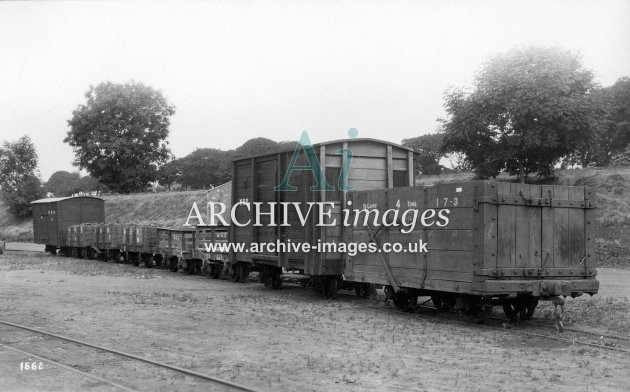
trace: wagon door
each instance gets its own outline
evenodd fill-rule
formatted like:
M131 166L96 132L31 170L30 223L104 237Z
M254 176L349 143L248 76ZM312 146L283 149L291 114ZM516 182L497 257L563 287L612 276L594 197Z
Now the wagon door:
M253 195L253 168L252 160L235 162L233 169L232 194L232 205L239 203L251 203ZM231 226L232 240L236 243L243 243L248 246L253 240L252 225L248 225L242 226L238 225L233 221ZM237 222L244 223L251 217L250 212L242 206L236 208L235 217ZM236 261L251 261L251 254L244 252L234 252L230 257Z
M276 198L277 192L273 188L278 184L277 173L277 159L262 161L256 162L256 171L257 171L255 187L255 201L262 203L261 208L261 212L265 213L269 211L269 202L277 202ZM276 230L279 224L278 220L279 216L277 214L274 216L275 226L270 226L271 218L268 214L261 214L260 219L261 226L253 226L254 234L254 241L261 243L276 243L277 234ZM279 252L269 252L266 248L262 254L274 256Z
M47 232L47 244L54 245L59 245L58 238L58 228L57 207L57 203L49 203L47 206L46 222Z
M507 278L521 279L526 278L569 277L588 276L593 274L594 261L592 230L594 226L594 213L591 198L591 190L580 187L558 186L546 186L504 183L485 183L487 194L478 198L479 205L483 218L484 243L483 270L478 270L478 274Z

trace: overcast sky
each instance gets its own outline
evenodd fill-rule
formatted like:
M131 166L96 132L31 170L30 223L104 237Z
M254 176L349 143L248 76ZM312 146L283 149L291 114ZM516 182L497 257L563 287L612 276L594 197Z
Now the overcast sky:
M134 79L161 90L178 111L172 118L170 145L175 156L182 157L197 147L236 148L249 138L262 136L277 140L297 140L302 130L307 130L313 142L344 138L351 127L359 129L359 137L372 137L400 143L402 139L436 131L437 119L444 115L442 98L446 87L468 85L485 57L521 44L552 45L581 52L584 65L595 72L597 82L605 86L630 73L630 1L295 1L150 2L62 1L0 2L0 139L14 139L26 133L34 140L40 157L40 170L44 181L56 170L72 170L73 150L62 142L73 110L83 101L89 86L103 81L124 82Z

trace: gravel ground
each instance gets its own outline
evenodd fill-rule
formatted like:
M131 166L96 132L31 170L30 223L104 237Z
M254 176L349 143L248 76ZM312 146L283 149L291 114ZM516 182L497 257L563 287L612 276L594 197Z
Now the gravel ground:
M0 257L0 310L2 319L89 341L237 382L264 391L458 391L622 391L630 388L630 358L624 354L513 334L508 331L489 330L454 323L420 314L399 312L381 303L376 305L343 291L337 301L323 300L308 290L291 285L280 291L272 291L257 283L236 284L228 281L94 261L63 258L40 253L8 252ZM112 390L80 376L47 364L42 371L20 372L20 362L29 359L0 348L0 390ZM117 382L142 391L165 390L207 390L209 385L181 378L160 376L156 370L155 378L147 378L145 369L136 377L117 361L103 360L95 366L90 358L92 372L105 377L118 376ZM16 345L33 352L51 347L39 347L36 340L24 340L3 327L0 343ZM67 359L78 366L87 359L78 355Z

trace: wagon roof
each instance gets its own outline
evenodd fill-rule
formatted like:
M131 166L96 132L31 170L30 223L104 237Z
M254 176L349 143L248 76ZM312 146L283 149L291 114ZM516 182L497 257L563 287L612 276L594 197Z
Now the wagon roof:
M47 198L36 200L31 202L30 204L34 204L47 203L57 202L70 199L89 198L91 198L99 200L105 200L103 199L98 197L92 196L68 196L70 197L65 197Z
M312 144L312 147L316 147L347 142L372 142L389 145L401 149L406 150L410 152L414 152L413 149L402 145L387 141L371 138L348 138L344 139L339 139L335 140L316 143ZM245 155L234 158L232 161L237 161L254 158L274 155L280 153L289 152L294 150L296 146L288 146L273 151L273 152L250 155Z

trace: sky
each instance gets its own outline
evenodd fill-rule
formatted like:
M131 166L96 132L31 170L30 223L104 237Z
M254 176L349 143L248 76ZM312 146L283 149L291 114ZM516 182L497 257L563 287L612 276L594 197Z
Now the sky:
M519 45L557 46L580 53L584 66L594 71L596 81L604 87L613 84L619 77L630 76L630 1L323 1L235 1L132 1L57 1L0 2L0 140L14 140L25 134L32 138L38 151L41 177L45 180L57 170L75 171L72 148L63 142L73 110L85 101L84 95L90 86L105 81L123 83L133 80L158 88L177 109L171 120L169 141L172 152L179 158L198 148L233 149L252 137L266 137L277 141L298 139L305 129L313 143L347 137L348 128L358 128L359 135L399 143L404 139L435 132L444 113L443 96L446 88L468 86L486 58Z

